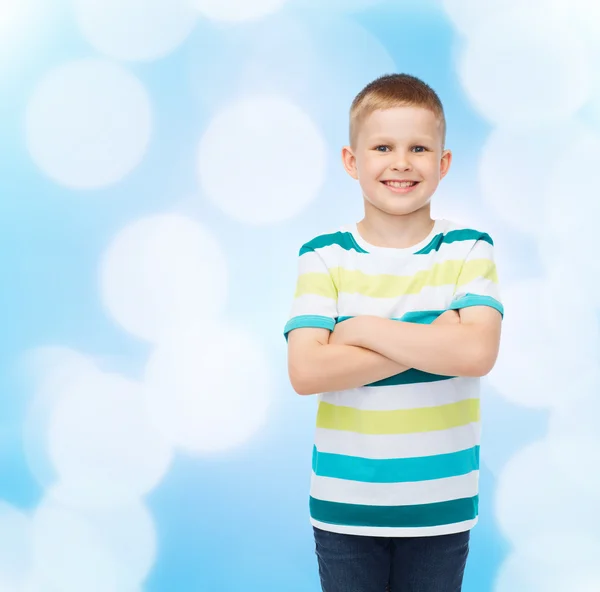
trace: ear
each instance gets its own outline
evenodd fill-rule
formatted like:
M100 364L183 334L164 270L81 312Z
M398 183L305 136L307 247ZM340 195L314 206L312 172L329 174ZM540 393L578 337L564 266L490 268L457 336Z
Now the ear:
M440 179L444 178L449 170L452 160L452 154L450 150L444 150L441 157L440 166Z
M358 181L358 174L356 164L356 158L352 149L350 146L344 146L342 149L342 161L345 169L350 176Z

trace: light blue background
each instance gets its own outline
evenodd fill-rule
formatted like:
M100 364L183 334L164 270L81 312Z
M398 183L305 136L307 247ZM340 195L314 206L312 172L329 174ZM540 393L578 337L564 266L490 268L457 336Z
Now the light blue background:
M254 23L222 24L200 16L191 34L167 55L152 60L120 61L144 85L152 105L152 136L141 163L117 182L93 189L70 188L43 172L28 148L25 126L28 104L43 75L70 60L94 57L110 60L81 33L70 2L57 0L51 3L31 2L33 9L6 40L0 39L0 267L0 498L30 517L47 491L34 476L24 450L23 424L37 386L26 362L28 353L44 346L63 346L104 361L104 367L137 381L153 346L123 329L103 307L98 284L98 265L115 234L132 222L149 215L178 212L199 222L218 240L227 260L229 283L225 318L257 339L267 352L272 374L272 401L264 426L241 445L222 452L202 453L178 450L164 478L144 498L155 524L158 544L156 560L141 589L149 591L258 591L311 592L319 589L307 504L315 401L295 395L287 380L285 342L281 334L292 298L298 247L317 233L360 218L361 200L358 189L342 170L338 151L346 140L347 110L355 93L380 72L381 60L370 46L358 47L347 33L360 26L374 37L393 59L396 70L424 78L442 97L448 122L447 144L454 152L454 166L434 200L434 211L468 213L488 224L500 251L500 276L504 285L545 274L537 235L524 232L483 198L478 169L484 146L496 123L475 102L460 75L459 64L467 39L440 3L431 0L363 2L361 11L344 10L341 3L290 0L281 12ZM242 91L284 96L308 113L325 140L327 151L325 178L317 197L295 216L272 224L255 225L232 219L204 195L198 179L197 153L199 141L215 113ZM498 526L495 504L499 471L514 453L546 435L552 404L520 406L492 381L483 381L483 426L480 521L474 532L464 592L491 591L512 544ZM290 50L289 55L268 55L248 74L245 61L263 31L273 33L291 23L300 23L314 45L319 67ZM591 91L585 105L569 114L588 130L596 130L598 95ZM506 178L507 192L522 179L508 168ZM526 580L515 592L533 592L542 588ZM286 200L286 186L281 186L281 199Z

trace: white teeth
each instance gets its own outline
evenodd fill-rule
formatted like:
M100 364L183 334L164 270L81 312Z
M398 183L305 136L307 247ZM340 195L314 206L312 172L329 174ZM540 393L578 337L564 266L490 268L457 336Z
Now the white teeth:
M393 187L400 188L404 188L413 186L416 182L408 181L399 182L397 181L388 181L385 183Z

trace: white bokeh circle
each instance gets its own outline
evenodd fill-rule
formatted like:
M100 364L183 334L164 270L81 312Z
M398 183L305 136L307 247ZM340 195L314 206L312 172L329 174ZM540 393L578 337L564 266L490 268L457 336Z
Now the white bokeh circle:
M597 564L600 553L600 538L594 535L567 530L535 536L519 545L505 561L500 569L492 592L595 592L600 581L600 569Z
M517 127L531 127L569 117L578 111L589 98L591 74L589 60L583 43L575 32L552 20L522 21L509 12L483 23L468 35L464 52L459 63L459 75L464 88L475 107L493 124Z
M192 9L187 0L104 0L100 3L96 0L74 0L75 16L82 33L91 44L102 53L114 58L126 60L151 60L165 56L180 45L194 28L197 18L197 12Z
M494 21L506 15L510 15L510 18L524 22L532 26L538 25L540 20L554 20L559 21L563 14L561 6L562 0L530 0L526 2L519 0L504 0L500 2L482 2L478 0L440 0L444 10L461 33L465 35L476 33L481 26Z
M550 413L548 425L548 432L547 445L553 461L575 489L600 497L600 473L590 468L600 466L600 435L597 430L597 418L600 411L600 403L597 396L600 381L596 388L589 391L588 397L579 404L575 403Z
M149 409L157 426L167 438L180 448L193 453L213 452L235 448L253 437L265 424L272 396L272 376L267 354L257 340L244 332L227 327L206 325L201 331L185 332L172 336L172 340L159 344L147 363L145 378Z
M499 529L512 544L518 547L532 537L545 533L558 533L569 530L573 525L577 525L590 533L598 532L600 525L600 516L597 511L597 496L592 493L579 489L576 483L572 482L556 460L553 449L545 439L526 446L514 455L506 464L498 476L495 494L495 516Z
M600 6L596 0L571 0L567 3L559 0L553 0L559 3L563 8L563 22L567 23L574 27L581 35L595 47L599 47L600 33Z
M595 239L596 233L595 225L596 217L585 218L587 209L585 206L581 213L581 221L578 227L573 228L567 233L552 233L547 229L536 239L537 253L546 273L553 281L553 289L562 294L568 292L570 300L585 302L585 310L589 310L591 302L593 307L600 307L600 259L596 255ZM595 325L588 322L588 330L593 330Z
M32 550L31 519L26 515L12 506L0 500L0 592L10 592L20 589L32 567Z
M170 446L153 427L147 415L142 385L116 375L96 373L84 378L81 383L65 391L55 404L50 420L48 437L49 453L60 479L53 496L74 505L93 506L118 505L145 495L162 479L170 464L172 451Z
M27 107L26 120L27 145L34 162L49 176L60 184L79 189L103 187L119 181L139 164L145 154L150 138L152 122L150 101L141 82L121 66L100 59L82 59L66 63L48 72L35 89Z
M251 21L263 18L277 12L282 9L288 0L189 0L192 6L198 10L200 14L209 19L219 21L230 22Z
M580 250L584 251L583 257L589 256L588 250L595 251L596 241L595 235L596 221L600 215L600 200L596 199L597 184L593 173L598 165L598 156L600 149L600 135L588 130L579 128L569 144L565 145L549 175L545 193L544 228L545 233L564 242L577 242Z
M52 489L35 511L33 517L33 542L34 570L40 579L48 581L62 592L96 592L134 590L147 576L155 560L157 544L153 520L146 508L139 502L108 510L76 510L53 500Z
M380 76L397 72L399 67L388 49L377 35L351 17L345 18L341 16L329 19L317 20L311 26L318 66L312 69L308 96L300 103L317 116L320 124L335 141L336 153L341 137L345 143L348 139L349 108L356 95L364 86ZM322 56L327 56L326 60L318 59ZM347 176L340 167L342 174ZM350 69L347 64L353 64Z
M42 574L37 571L32 571L27 577L18 592L61 592ZM5 592L1 587L0 592ZM15 592L14 590L6 591L7 592Z
M534 233L538 234L546 228L544 212L548 206L546 192L552 189L552 176L564 177L564 159L573 146L577 144L583 128L574 121L567 121L534 129L513 129L500 127L493 130L486 140L482 151L479 169L479 177L482 196L493 212L514 228L526 233ZM572 182L573 178L569 175L568 181Z
M0 7L0 33L4 42L6 36L14 27L15 23L18 23L23 17L27 4L26 0L2 0Z
M330 0L319 5L319 15L330 13L337 15L342 13L366 12L383 4L391 0ZM302 8L314 9L315 5L315 0L296 0L296 5Z
M553 289L555 284L548 278L530 278L502 288L502 299L507 313L503 322L501 345L497 362L487 379L498 392L513 403L535 408L558 407L585 397L598 378L598 359L600 344L597 326L590 322L595 312L590 302L581 298L577 292L571 293L566 285L563 289Z
M42 487L47 488L53 484L57 477L55 468L48 455L48 437L49 425L52 412L58 401L64 393L79 389L85 392L86 384L93 383L100 374L94 360L69 348L54 346L36 348L27 353L24 359L24 365L27 375L33 379L33 396L27 405L22 431L24 453L29 470L33 476Z
M227 290L227 262L219 244L209 231L191 218L173 214L164 214L141 219L124 228L113 240L104 254L101 266L100 280L103 303L110 314L120 325L133 334L150 341L159 341L167 334L203 318L213 318L224 310Z
M212 119L200 142L198 163L201 185L207 197L229 216L242 222L256 225L278 223L297 215L316 198L324 180L326 156L326 146L323 136L310 117L294 104L276 96L256 96L242 99L224 108Z
M242 27L217 27L204 23L199 26L199 32L190 40L189 49L186 53L186 63L194 99L207 112L214 113L235 96L256 94L282 94L305 106L307 99L311 99L314 92L309 82L311 76L322 64L321 55L317 52L309 21L300 19L296 15L283 13ZM218 61L214 59L215 54L219 56Z

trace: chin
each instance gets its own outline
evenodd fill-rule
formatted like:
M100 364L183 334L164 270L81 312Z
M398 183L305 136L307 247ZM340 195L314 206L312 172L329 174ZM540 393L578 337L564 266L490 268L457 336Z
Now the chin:
M429 202L416 204L402 203L384 203L370 202L373 207L389 215L402 216L409 215L424 209L429 206Z

